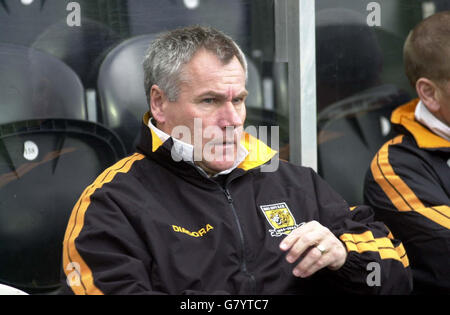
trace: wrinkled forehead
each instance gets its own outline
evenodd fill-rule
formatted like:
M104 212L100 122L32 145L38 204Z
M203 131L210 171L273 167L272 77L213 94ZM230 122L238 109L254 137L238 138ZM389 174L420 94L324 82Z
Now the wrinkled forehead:
M185 82L187 88L191 88L194 86L198 86L220 90L221 93L225 93L229 95L235 94L239 94L245 87L246 80L245 71L238 59L234 56L228 63L223 63L219 58L212 54L206 52L197 55L188 63L184 66L181 75L183 84Z

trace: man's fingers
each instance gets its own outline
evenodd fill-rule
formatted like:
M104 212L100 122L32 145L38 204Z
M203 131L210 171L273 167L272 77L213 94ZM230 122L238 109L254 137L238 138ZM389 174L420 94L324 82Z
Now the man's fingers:
M316 246L310 248L306 254L293 270L293 275L300 277L308 277L317 271L329 265L331 257L330 258L328 247L329 246L328 242L324 241L320 245L324 251L323 252Z
M280 249L284 251L286 251L290 249L293 245L297 241L301 234L301 232L307 224L305 224L300 227L294 230L286 237L283 240L280 244Z
M315 221L311 221L307 223L294 230L286 237L283 240L280 244L280 249L284 251L286 251L290 249L300 237L306 235L315 228L318 224L319 223Z
M292 263L296 261L305 251L305 250L309 248L306 244L300 241L297 241L291 248L287 255L286 256L286 260L290 263Z
M322 268L327 267L333 270L337 270L345 263L347 256L347 252L343 244L338 239L333 236L329 235L329 237L324 238L322 242L306 251L305 255L299 263L293 268L293 274L296 276L305 278L310 276Z
M295 230L289 235L283 241L280 245L281 250L288 250L286 258L289 263L292 263L299 259L309 248L316 245L320 243L325 236L328 230L315 221L312 221Z
M319 223L315 221L311 221L292 231L280 244L280 249L287 252L286 259L290 264L299 261L292 271L294 275L300 277L308 277L324 267L328 267L334 270L339 269L345 262L347 256L347 252L343 244L332 234L330 230Z

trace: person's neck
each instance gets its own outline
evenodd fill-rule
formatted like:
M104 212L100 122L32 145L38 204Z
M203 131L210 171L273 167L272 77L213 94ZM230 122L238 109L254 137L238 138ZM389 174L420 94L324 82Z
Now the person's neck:
M449 123L445 121L445 119L443 115L439 112L432 112L431 114L440 121L444 124L450 127Z
M209 168L201 162L195 162L194 164L198 167L202 169L209 177L212 177L218 174L219 172L220 171L215 171Z
M414 114L417 121L422 124L435 134L449 141L450 141L450 128L443 118L441 114L437 115L429 110L425 104L421 100L417 106Z

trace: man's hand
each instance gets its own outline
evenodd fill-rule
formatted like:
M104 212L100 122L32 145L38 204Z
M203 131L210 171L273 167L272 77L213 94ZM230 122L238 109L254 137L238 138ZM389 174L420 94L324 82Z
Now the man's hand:
M293 272L295 276L304 278L310 276L322 268L327 267L332 270L337 270L345 263L347 256L347 251L342 242L327 228L316 221L311 221L294 230L279 244L282 251L288 251L286 258L289 263L294 263L301 257L301 261L294 267Z

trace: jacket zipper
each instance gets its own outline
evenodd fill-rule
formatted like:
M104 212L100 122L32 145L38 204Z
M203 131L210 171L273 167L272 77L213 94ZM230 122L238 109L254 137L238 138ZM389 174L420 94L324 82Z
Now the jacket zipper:
M194 166L196 170L201 176L214 183L220 188L225 195L231 208L238 230L240 240L241 250L241 270L248 276L250 280L250 284L251 292L256 293L256 283L254 275L249 272L247 268L246 256L245 249L245 240L240 221L237 215L237 213L233 203L233 200L227 188L223 187L217 182L213 180L201 172L198 168Z
M228 189L220 187L220 184L219 186L224 193L227 199L230 206L237 225L240 241L242 253L241 254L241 268L244 273L250 278L250 287L252 292L255 293L256 289L255 284L255 277L248 271L247 266L246 256L245 249L245 240L240 221L237 215L237 213L233 203L233 200L230 194Z

